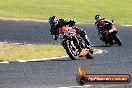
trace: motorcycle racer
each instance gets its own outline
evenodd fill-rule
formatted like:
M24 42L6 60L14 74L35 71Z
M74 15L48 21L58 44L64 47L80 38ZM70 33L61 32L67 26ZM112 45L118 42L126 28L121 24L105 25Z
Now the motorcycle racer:
M95 21L95 25L98 30L98 36L100 34L101 35L100 39L103 40L103 35L102 35L105 30L109 30L109 34L110 33L117 31L115 27L113 27L113 23L109 21L105 18L101 18L101 16L100 15L96 15L95 17L96 23Z
M113 23L104 18L100 18L102 17L100 15L96 15L95 18L96 21L95 24L97 28L99 33L102 33L104 30L105 29L109 30L110 33L114 31L115 31L117 30L112 27Z
M75 27L75 23L77 23L73 20L59 19L58 20L56 16L52 16L50 17L49 18L48 22L49 22L51 29L50 27L50 32L53 39L56 40L58 39L60 32L60 27L67 25L74 28L76 30L77 34L81 34L79 35L84 39L85 43L89 46L92 46L91 43L88 38L85 31L83 29Z

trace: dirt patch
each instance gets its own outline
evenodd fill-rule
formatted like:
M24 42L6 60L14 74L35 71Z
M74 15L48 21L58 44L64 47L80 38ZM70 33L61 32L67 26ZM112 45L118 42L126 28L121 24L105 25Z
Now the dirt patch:
M35 19L25 18L14 18L4 17L0 17L0 20L6 20L19 21L25 21L38 22L49 22L46 20Z
M0 20L5 20L10 21L8 20L15 21L19 21L32 22L48 22L48 20L35 19L25 18L16 18L4 17L0 17ZM76 24L81 24L81 22L77 22ZM84 24L84 23L83 22L83 24Z

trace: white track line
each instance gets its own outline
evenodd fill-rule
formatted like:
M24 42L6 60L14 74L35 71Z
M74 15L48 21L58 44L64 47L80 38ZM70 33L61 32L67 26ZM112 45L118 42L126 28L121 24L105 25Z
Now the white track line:
M38 59L26 60L17 60L20 62L30 62L39 61L52 60L57 59L66 58L70 56L62 56L60 57L56 57L46 58Z
M84 85L84 87L88 87L86 88L91 87L92 87L92 85Z
M69 86L69 88L82 88L84 86Z
M24 60L12 61L6 61L0 62L0 63L4 63L17 62L32 62L39 61L52 60L64 58L70 57L68 56L62 56L60 57L54 57L48 58L36 59L28 60Z
M103 53L108 53L108 51L107 50L103 50Z
M8 61L0 62L0 63L4 63L17 62L33 62L40 61L53 60L57 59L66 58L70 56L62 56L60 57L54 57L48 58L36 59L28 60L24 60L12 61ZM107 53L109 51L103 50L97 50L99 51L94 54L98 54Z
M98 52L93 53L95 54L100 54L104 52L104 50L98 50Z
M0 62L1 63L9 63L9 61L2 61L4 62Z

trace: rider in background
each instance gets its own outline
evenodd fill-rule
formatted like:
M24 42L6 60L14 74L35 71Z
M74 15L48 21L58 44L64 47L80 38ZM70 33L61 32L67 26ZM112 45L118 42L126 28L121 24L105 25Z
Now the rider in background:
M98 34L102 35L102 34L105 30L109 30L109 33L111 33L117 30L115 29L117 28L113 28L113 23L104 18L100 18L102 17L100 15L96 15L95 17L96 23L95 21L95 25L97 28L99 33ZM102 40L102 37L101 38Z
M60 27L67 25L68 25L74 28L75 29L76 29L77 34L81 34L79 35L84 39L85 43L89 46L92 46L87 36L85 31L83 29L79 28L78 28L74 26L76 22L73 20L57 19L57 17L55 16L51 16L53 17L50 17L48 21L49 21L50 27L51 25L50 32L51 34L53 39L56 40L58 39L60 32Z

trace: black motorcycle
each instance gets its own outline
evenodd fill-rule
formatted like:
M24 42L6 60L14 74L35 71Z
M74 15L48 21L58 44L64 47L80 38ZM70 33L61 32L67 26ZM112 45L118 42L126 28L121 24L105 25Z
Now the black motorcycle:
M91 46L86 45L85 41L83 39L80 35L76 34L76 30L74 28L70 27L61 27L63 28L61 29L66 31L62 34L64 35L62 44L70 58L73 60L75 60L79 57L86 57L88 59L92 59L93 57L93 48L92 50Z

